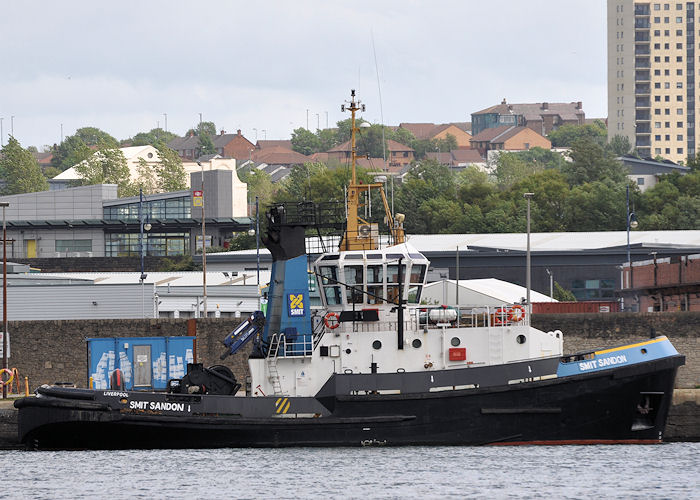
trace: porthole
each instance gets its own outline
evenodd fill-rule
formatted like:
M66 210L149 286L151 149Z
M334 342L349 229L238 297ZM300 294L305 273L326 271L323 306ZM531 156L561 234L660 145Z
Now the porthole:
M642 354L647 354L647 350L644 348L642 348L641 351Z
M352 352L350 348L348 348L345 350L346 354L351 354L351 352Z
M382 346L382 344L380 340L376 340L372 343L372 347L376 350L379 350Z
M450 342L451 342L451 345L455 347L459 346L461 342L460 338L456 337L453 337Z
M415 348L420 348L422 345L422 343L420 339L414 339L412 342L412 346Z
M521 334L516 337L516 340L518 344L524 344L526 341L526 336Z
M150 153L150 151L147 155L149 159L152 158L153 158L153 153Z

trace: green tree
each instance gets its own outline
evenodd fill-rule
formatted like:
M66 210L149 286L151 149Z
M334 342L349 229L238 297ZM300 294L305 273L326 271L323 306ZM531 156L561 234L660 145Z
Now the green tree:
M337 122L337 129L336 136L339 145L351 139L351 117ZM361 123L366 121L360 117L356 118L355 125L358 129Z
M333 148L339 144L336 131L332 129L325 129L317 131L319 143L319 150L324 152L329 150Z
M154 128L147 132L139 132L132 138L121 142L124 144L129 144L132 146L136 146L151 145L155 146L159 143L168 143L178 137L176 134L166 131L161 128Z
M436 141L436 145L439 152L448 152L458 148L456 137L453 135L448 133L445 138L437 139Z
M99 146L103 148L119 148L119 143L115 138L109 134L95 127L85 127L78 129L73 136L80 138L87 146Z
M553 147L571 147L577 141L583 139L589 139L601 146L605 145L607 141L607 130L605 125L601 120L596 120L593 124L577 125L564 125L555 130L551 131L547 136L551 142Z
M608 179L617 183L624 183L627 175L627 168L602 146L590 138L582 138L575 141L572 146L569 155L572 161L565 163L562 167L562 171L566 176L568 181L572 186L594 181Z
M616 134L610 141L608 145L608 149L616 156L622 156L627 154L631 151L632 147L630 141L628 137Z
M195 134L200 136L207 135L212 137L217 135L217 129L215 123L210 121L204 121L199 123L194 130Z
M47 180L53 178L61 173L61 171L54 167L50 166L44 168L42 173Z
M0 151L0 170L4 172L4 176L6 183L3 194L8 195L44 191L48 190L49 186L47 180L43 175L36 159L31 152L21 147L20 143L12 136L9 136L8 142Z
M118 197L132 196L138 193L138 188L131 184L130 179L130 172L125 157L120 149L102 149L75 167L76 172L81 176L81 185L108 184L116 184L118 187Z
M251 169L241 175L241 181L247 183L248 199L248 203L254 203L255 197L258 197L260 206L268 205L272 200L274 192L274 187L270 179L270 176L264 170Z
M139 158L137 168L136 166L137 177L134 183L134 187L143 191L144 194L152 194L158 192L157 178L154 170L144 158Z
M414 155L417 160L421 160L425 158L428 152L433 152L437 151L437 146L432 140L428 139L415 139L410 142L409 146L414 150Z
M570 301L574 302L577 301L576 296L570 291L562 287L559 283L555 281L554 283L553 298L558 301Z
M415 135L407 129L401 128L399 127L392 130L392 129L388 127L384 127L385 133L385 137L407 146L410 146L412 141L415 140Z
M572 187L564 209L564 217L565 225L568 231L592 231L621 230L626 227L626 207L624 185L614 183L609 180L596 181Z
M510 189L515 184L535 173L544 169L544 165L538 164L534 162L529 163L523 160L517 153L503 152L497 156L495 175L499 187L504 190Z
M567 162L561 153L538 147L534 147L528 150L513 153L524 162L549 169L555 168L559 169Z
M293 131L291 137L292 149L299 153L307 156L320 151L321 149L321 142L318 135L315 134L304 128L300 127Z
M439 205L423 204L431 200L441 198L447 201L456 199L456 185L454 176L447 166L441 165L433 160L424 160L419 162L410 170L401 186L395 194L395 211L406 214L405 226L408 232L420 234L428 234L438 232L442 229L432 225L435 219L428 209L434 210L438 209L444 212L453 210L454 206L447 206L441 201Z
M251 249L256 249L256 235L252 233L252 235L247 232L240 232L233 235L233 237L229 240L229 244L228 251L235 251Z
M473 166L470 166L458 173L455 178L458 199L463 203L479 206L496 193L495 185L489 178L488 174Z
M54 148L51 164L60 171L64 171L74 166L90 157L94 152L79 136L68 136L62 143Z
M172 192L187 189L187 176L182 161L177 152L170 148L164 142L158 142L155 146L158 151L160 160L155 168L157 179L157 187L162 192Z
M564 212L568 203L570 188L564 176L557 169L550 169L537 172L515 184L509 193L504 195L526 206L526 202L523 201L523 193L528 192L534 193L531 205L531 220L533 229L539 232L566 231L566 221L564 217Z
M216 154L216 149L212 139L210 135L204 134L199 136L200 152L201 155Z

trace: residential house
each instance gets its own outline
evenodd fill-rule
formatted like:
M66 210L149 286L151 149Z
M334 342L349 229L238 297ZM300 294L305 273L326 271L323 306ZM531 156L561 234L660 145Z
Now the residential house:
M585 114L583 110L581 101L568 103L550 103L546 102L538 103L508 104L504 98L501 104L490 107L472 114L472 135L475 136L487 129L505 126L521 126L529 128L544 136L563 125L569 124L574 125L583 125L585 121Z
M33 154L38 163L43 172L47 168L52 166L53 152L38 152Z
M437 161L441 164L449 166L452 170L461 170L471 165L475 166L482 170L486 168L486 162L477 150L473 149L456 149L449 152L427 152L425 157Z
M424 140L433 140L446 139L448 134L454 136L457 142L458 148L470 148L470 140L473 136L466 130L467 123L449 123L445 124L423 123L401 123L398 127L410 131L417 139Z
M643 192L657 184L659 176L670 173L677 172L683 175L690 172L690 168L685 166L679 165L669 160L658 161L650 158L638 158L630 155L626 155L618 158L628 170L628 177L637 184L638 188Z
M547 139L532 129L524 126L512 126L504 125L499 127L487 128L472 138L472 148L477 150L482 156L486 156L488 151L495 150L518 151L528 150L533 147L540 147L546 149L551 149L551 142Z
M255 145L243 136L239 128L235 134L228 134L223 130L217 135L211 138L217 153L223 158L234 158L240 160L250 159L253 150L255 150ZM185 159L195 160L201 156L201 148L199 137L191 134L190 136L182 138L176 138L169 142L168 146L178 152L179 156Z
M387 140L387 151L388 167L402 167L410 164L415 158L415 151L409 147L392 140ZM347 141L327 151L327 160L342 163L349 164L351 156L351 148L350 141ZM383 163L383 159L374 159L371 162L374 167Z
M265 149L270 147L277 146L282 147L288 149L293 149L291 140L258 140L255 145L255 149Z

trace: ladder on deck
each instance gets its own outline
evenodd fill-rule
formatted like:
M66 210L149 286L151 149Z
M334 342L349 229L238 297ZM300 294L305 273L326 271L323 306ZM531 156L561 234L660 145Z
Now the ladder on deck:
M274 394L277 395L282 395L282 391L279 374L277 368L277 361L279 346L281 340L281 336L273 335L271 341L267 359L268 369L268 380L272 383Z

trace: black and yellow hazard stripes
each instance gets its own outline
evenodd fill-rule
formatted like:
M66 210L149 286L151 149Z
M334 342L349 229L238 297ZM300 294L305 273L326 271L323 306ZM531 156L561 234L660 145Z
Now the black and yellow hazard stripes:
M285 398L278 398L275 403L275 407L276 409L275 413L280 414L286 414L288 411L291 405L291 403L288 398L284 397Z

